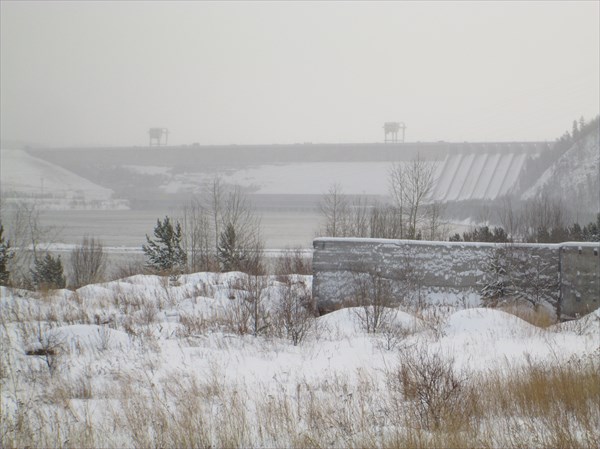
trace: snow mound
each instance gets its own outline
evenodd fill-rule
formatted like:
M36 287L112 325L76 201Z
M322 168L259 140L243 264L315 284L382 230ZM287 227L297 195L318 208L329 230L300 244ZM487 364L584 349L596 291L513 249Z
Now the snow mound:
M351 307L338 310L325 315L318 318L319 326L325 326L333 335L341 338L355 336L359 333L366 332L364 320L365 312L362 307ZM389 314L387 314L385 319L392 327L412 333L423 330L425 327L423 322L418 318L408 313L394 309L389 309Z
M92 350L121 349L125 349L130 342L130 338L126 332L114 330L104 326L78 324L80 325L74 325L59 327L51 330L49 334L58 341L72 349L79 347L85 347Z
M335 334L341 337L356 335L361 330L359 314L361 309L357 307L355 308L346 308L335 311L322 316L317 319L319 326L323 326L333 334Z
M443 328L444 335L448 336L471 335L505 336L530 335L540 329L511 314L497 310L484 308L474 308L459 311L449 316Z
M600 339L600 307L594 311L576 320L557 324L548 328L557 332L572 332L581 335L587 335L594 336L598 339Z

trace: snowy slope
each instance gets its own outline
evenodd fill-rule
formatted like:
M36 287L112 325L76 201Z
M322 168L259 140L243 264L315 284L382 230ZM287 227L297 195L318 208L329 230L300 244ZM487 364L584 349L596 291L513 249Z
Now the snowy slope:
M30 155L22 150L12 150L2 149L0 153L1 169L0 185L3 193L18 197L37 198L41 207L74 207L89 208L93 206L103 208L123 207L124 203L112 201L113 191L93 183L86 179L61 167Z
M522 199L526 200L544 192L553 197L561 198L565 204L572 205L579 210L600 211L600 133L596 130L577 142L543 173L535 184L522 194Z

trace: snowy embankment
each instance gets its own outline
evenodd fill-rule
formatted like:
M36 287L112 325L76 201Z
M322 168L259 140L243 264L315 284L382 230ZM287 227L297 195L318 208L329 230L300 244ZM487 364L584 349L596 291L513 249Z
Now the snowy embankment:
M113 199L114 191L98 185L62 167L32 156L23 150L2 149L0 153L1 165L1 190L8 201L35 201L37 208L58 210L67 209L128 209L128 201Z
M454 306L434 305L423 309L346 308L318 318L305 313L313 280L309 276L249 277L240 273L181 275L178 279L141 275L103 284L89 285L74 292L65 289L44 294L1 288L2 327L1 392L2 446L66 446L88 447L551 446L565 441L584 447L598 442L600 391L588 390L582 413L560 409L555 416L492 403L512 374L539 369L550 374L555 367L580 367L582 375L598 369L596 358L600 354L600 309L578 321L556 325L542 330L506 312L483 308L460 309ZM366 324L376 314L382 319L376 333L368 333ZM443 380L441 383L426 387L418 382L419 375ZM568 424L556 420L563 410Z

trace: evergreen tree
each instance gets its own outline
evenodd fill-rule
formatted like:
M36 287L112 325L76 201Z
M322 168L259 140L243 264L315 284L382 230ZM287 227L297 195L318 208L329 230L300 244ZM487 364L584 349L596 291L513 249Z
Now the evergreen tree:
M488 226L481 226L477 227L470 232L463 232L463 240L466 242L488 242L505 243L509 241L508 236L505 231L502 227L494 227L491 231ZM460 235L455 234L450 241L461 241Z
M579 121L575 120L573 121L572 130L572 134L573 140L575 140L577 139L579 135L578 122Z
M177 222L174 228L169 217L167 215L162 222L158 219L154 231L155 240L150 239L146 234L147 243L142 248L148 259L147 265L153 269L163 272L182 272L187 262L187 256L181 245L182 236L181 225Z
M581 135L584 132L586 125L585 119L582 115L579 120L579 131Z
M9 260L13 257L14 253L10 249L10 242L4 240L3 231L3 227L0 222L0 285L8 285L9 281L10 273L7 266Z
M33 282L36 288L65 288L66 284L66 279L63 273L63 268L60 256L56 258L52 257L49 253L44 258L36 259L34 269L32 272L33 278Z
M582 240L592 242L600 242L600 214L598 212L596 222L591 222L583 228L582 233Z
M219 240L218 253L217 255L223 271L233 271L242 269L242 262L244 261L244 257L243 253L238 246L237 238L235 228L230 222L221 234Z

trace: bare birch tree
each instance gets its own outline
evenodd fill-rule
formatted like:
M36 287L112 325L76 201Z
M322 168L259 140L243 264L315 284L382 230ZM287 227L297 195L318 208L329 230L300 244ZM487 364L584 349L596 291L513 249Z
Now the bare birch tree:
M399 163L393 166L390 175L390 192L395 205L399 212L402 219L400 225L400 238L415 239L419 233L419 229L426 219L425 206L431 200L431 196L435 182L436 166L432 163L422 159L417 154L417 158L407 163Z
M37 259L43 257L47 252L50 246L55 240L59 232L59 228L43 224L40 210L36 204L23 201L8 205L2 200L0 207L8 240L10 240L13 252L13 256L8 262L13 285L26 286L31 282L31 269Z
M332 184L327 193L323 197L319 209L324 221L324 223L320 233L325 236L332 237L342 237L346 236L346 230L349 204L347 198L339 184Z
M189 259L188 270L195 271L212 271L220 269L235 270L257 273L263 271L263 258L264 248L261 232L261 223L260 218L255 212L247 196L239 186L226 186L218 177L213 179L206 189L202 192L201 196L193 199L183 210L184 236L184 245ZM226 267L221 264L218 259L232 261L223 251L234 251L236 255L236 262L233 266L228 262Z

